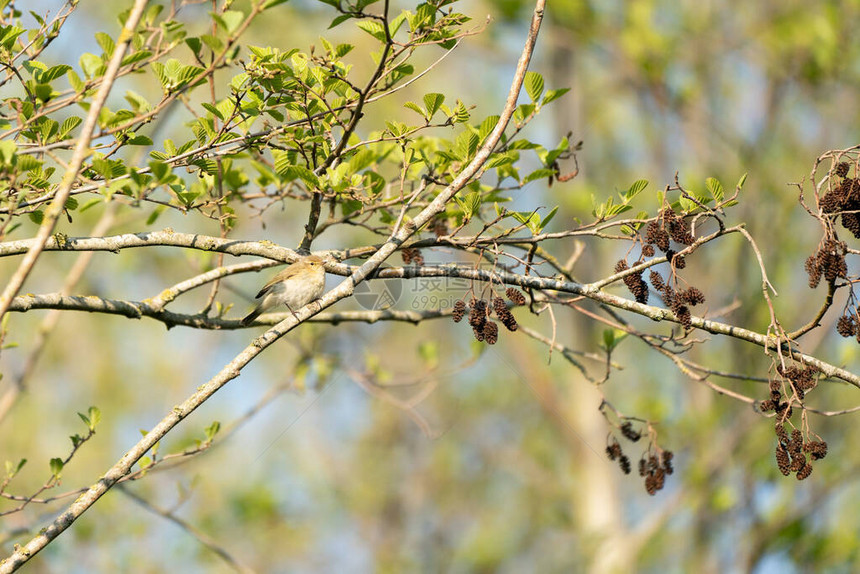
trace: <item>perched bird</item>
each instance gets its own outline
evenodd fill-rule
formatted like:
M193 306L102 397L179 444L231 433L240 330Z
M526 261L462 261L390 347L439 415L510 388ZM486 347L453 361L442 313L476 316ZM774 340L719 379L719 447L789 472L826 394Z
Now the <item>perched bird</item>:
M255 309L241 320L241 324L246 326L253 322L259 315L281 304L285 305L292 312L319 298L323 293L325 285L325 272L323 259L318 256L312 255L302 258L275 275L259 292L256 296L258 300Z

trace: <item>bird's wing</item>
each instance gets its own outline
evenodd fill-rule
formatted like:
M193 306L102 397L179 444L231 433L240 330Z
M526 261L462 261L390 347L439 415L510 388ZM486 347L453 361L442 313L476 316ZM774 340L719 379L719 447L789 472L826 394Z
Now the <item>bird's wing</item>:
M290 266L278 273L269 280L258 293L255 298L260 299L271 291L274 286L295 274L295 270Z

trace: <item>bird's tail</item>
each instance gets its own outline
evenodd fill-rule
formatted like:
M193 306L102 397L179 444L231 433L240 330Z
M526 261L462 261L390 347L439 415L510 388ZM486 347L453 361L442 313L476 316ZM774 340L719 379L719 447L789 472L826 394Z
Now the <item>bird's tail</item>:
M261 315L263 311L261 307L257 307L243 318L240 322L243 326L247 326L251 324L257 317Z

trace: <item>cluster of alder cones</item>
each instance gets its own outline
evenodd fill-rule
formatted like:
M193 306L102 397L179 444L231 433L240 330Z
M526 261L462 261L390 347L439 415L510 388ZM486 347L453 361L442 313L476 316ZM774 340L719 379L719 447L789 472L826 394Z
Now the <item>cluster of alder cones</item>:
M649 450L643 453L638 462L638 471L640 476L644 478L645 488L649 495L653 495L664 487L666 475L670 475L675 471L672 464L673 456L673 451L658 449L656 453ZM614 461L618 461L620 468L624 474L630 474L632 469L629 457L624 453L620 444L614 436L610 436L606 449L607 456ZM632 442L638 442L642 436L640 432L634 429L631 421L626 421L621 425L620 430L623 436Z
M494 296L490 302L484 299L472 298L469 304L468 324L472 327L475 338L480 342L485 342L491 345L496 343L498 339L498 324L490 318L494 313L498 320L511 332L516 331L518 327L517 321L511 312L506 301L502 297ZM520 306L526 304L526 298L517 288L509 287L506 291L507 298L515 305ZM454 321L458 323L464 318L467 308L465 301L458 299L453 308L452 317Z
M645 258L653 257L656 252L655 247L664 253L673 269L677 270L686 268L686 259L671 248L671 241L687 246L695 242L695 238L684 218L668 208L664 208L657 219L648 224L642 239L643 243L640 260L633 265L641 264ZM667 281L655 270L650 270L649 279L653 287L660 295L664 303L676 316L681 324L688 330L692 328L690 307L704 303L705 297L701 290L694 286L678 290L674 281ZM624 275L623 281L637 302L647 304L649 297L649 287L641 272ZM626 260L619 260L615 266L615 273L621 273L631 268Z
M778 439L775 454L777 465L781 473L786 476L794 472L798 481L809 477L813 469L810 460L824 459L828 451L827 442L820 440L804 440L800 429L794 428L789 435L785 428L785 424L791 417L793 413L792 403L803 401L806 393L817 386L816 376L818 369L814 367L793 365L783 368L781 364L776 369L782 380L775 378L769 382L770 398L760 402L761 412L775 411L776 415L775 420L775 432ZM784 389L788 391L787 396L783 396Z

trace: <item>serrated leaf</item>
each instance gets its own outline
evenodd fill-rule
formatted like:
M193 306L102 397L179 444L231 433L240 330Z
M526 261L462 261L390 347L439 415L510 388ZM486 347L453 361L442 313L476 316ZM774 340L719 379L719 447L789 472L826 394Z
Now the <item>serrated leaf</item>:
M636 181L629 187L624 196L624 201L629 201L631 200L648 186L649 180L641 179Z
M139 50L126 55L122 60L121 63L122 66L126 66L145 60L151 56L152 56L152 52L145 50Z
M52 66L39 75L39 82L48 83L66 74L72 67L65 64Z
M706 186L712 198L718 203L722 202L724 195L724 191L723 187L721 183L718 179L711 177L706 178Z
M385 30L380 22L373 20L363 20L357 24L358 27L372 36L381 42L386 42ZM330 27L334 26L333 23Z
M478 144L478 135L469 131L464 131L456 138L454 150L459 160L465 162L470 160L475 154Z
M480 192L469 192L462 200L455 195L455 199L463 212L467 219L471 219L480 208L482 202Z
M507 152L494 154L487 162L487 168L490 169L505 165L511 164L515 161L516 157L516 152L508 151Z
M418 113L422 118L428 119L427 115L423 109L417 104L411 101L409 101L405 103L404 102L403 106Z
M469 121L470 115L467 108L462 102L458 102L458 105L455 111L454 116L455 122L460 123L464 123Z
M62 139L63 138L67 137L70 132L75 128L82 123L82 118L75 116L71 116L65 119L59 130L58 137Z
M492 131L498 123L499 119L499 115L494 115L488 117L484 119L479 127L478 132L479 137L482 142Z
M525 76L524 83L526 91L532 102L538 102L544 88L544 80L541 74L533 71L528 71Z
M437 93L428 93L423 96L423 100L427 111L427 118L430 119L439 109L443 103L445 98L443 94Z

